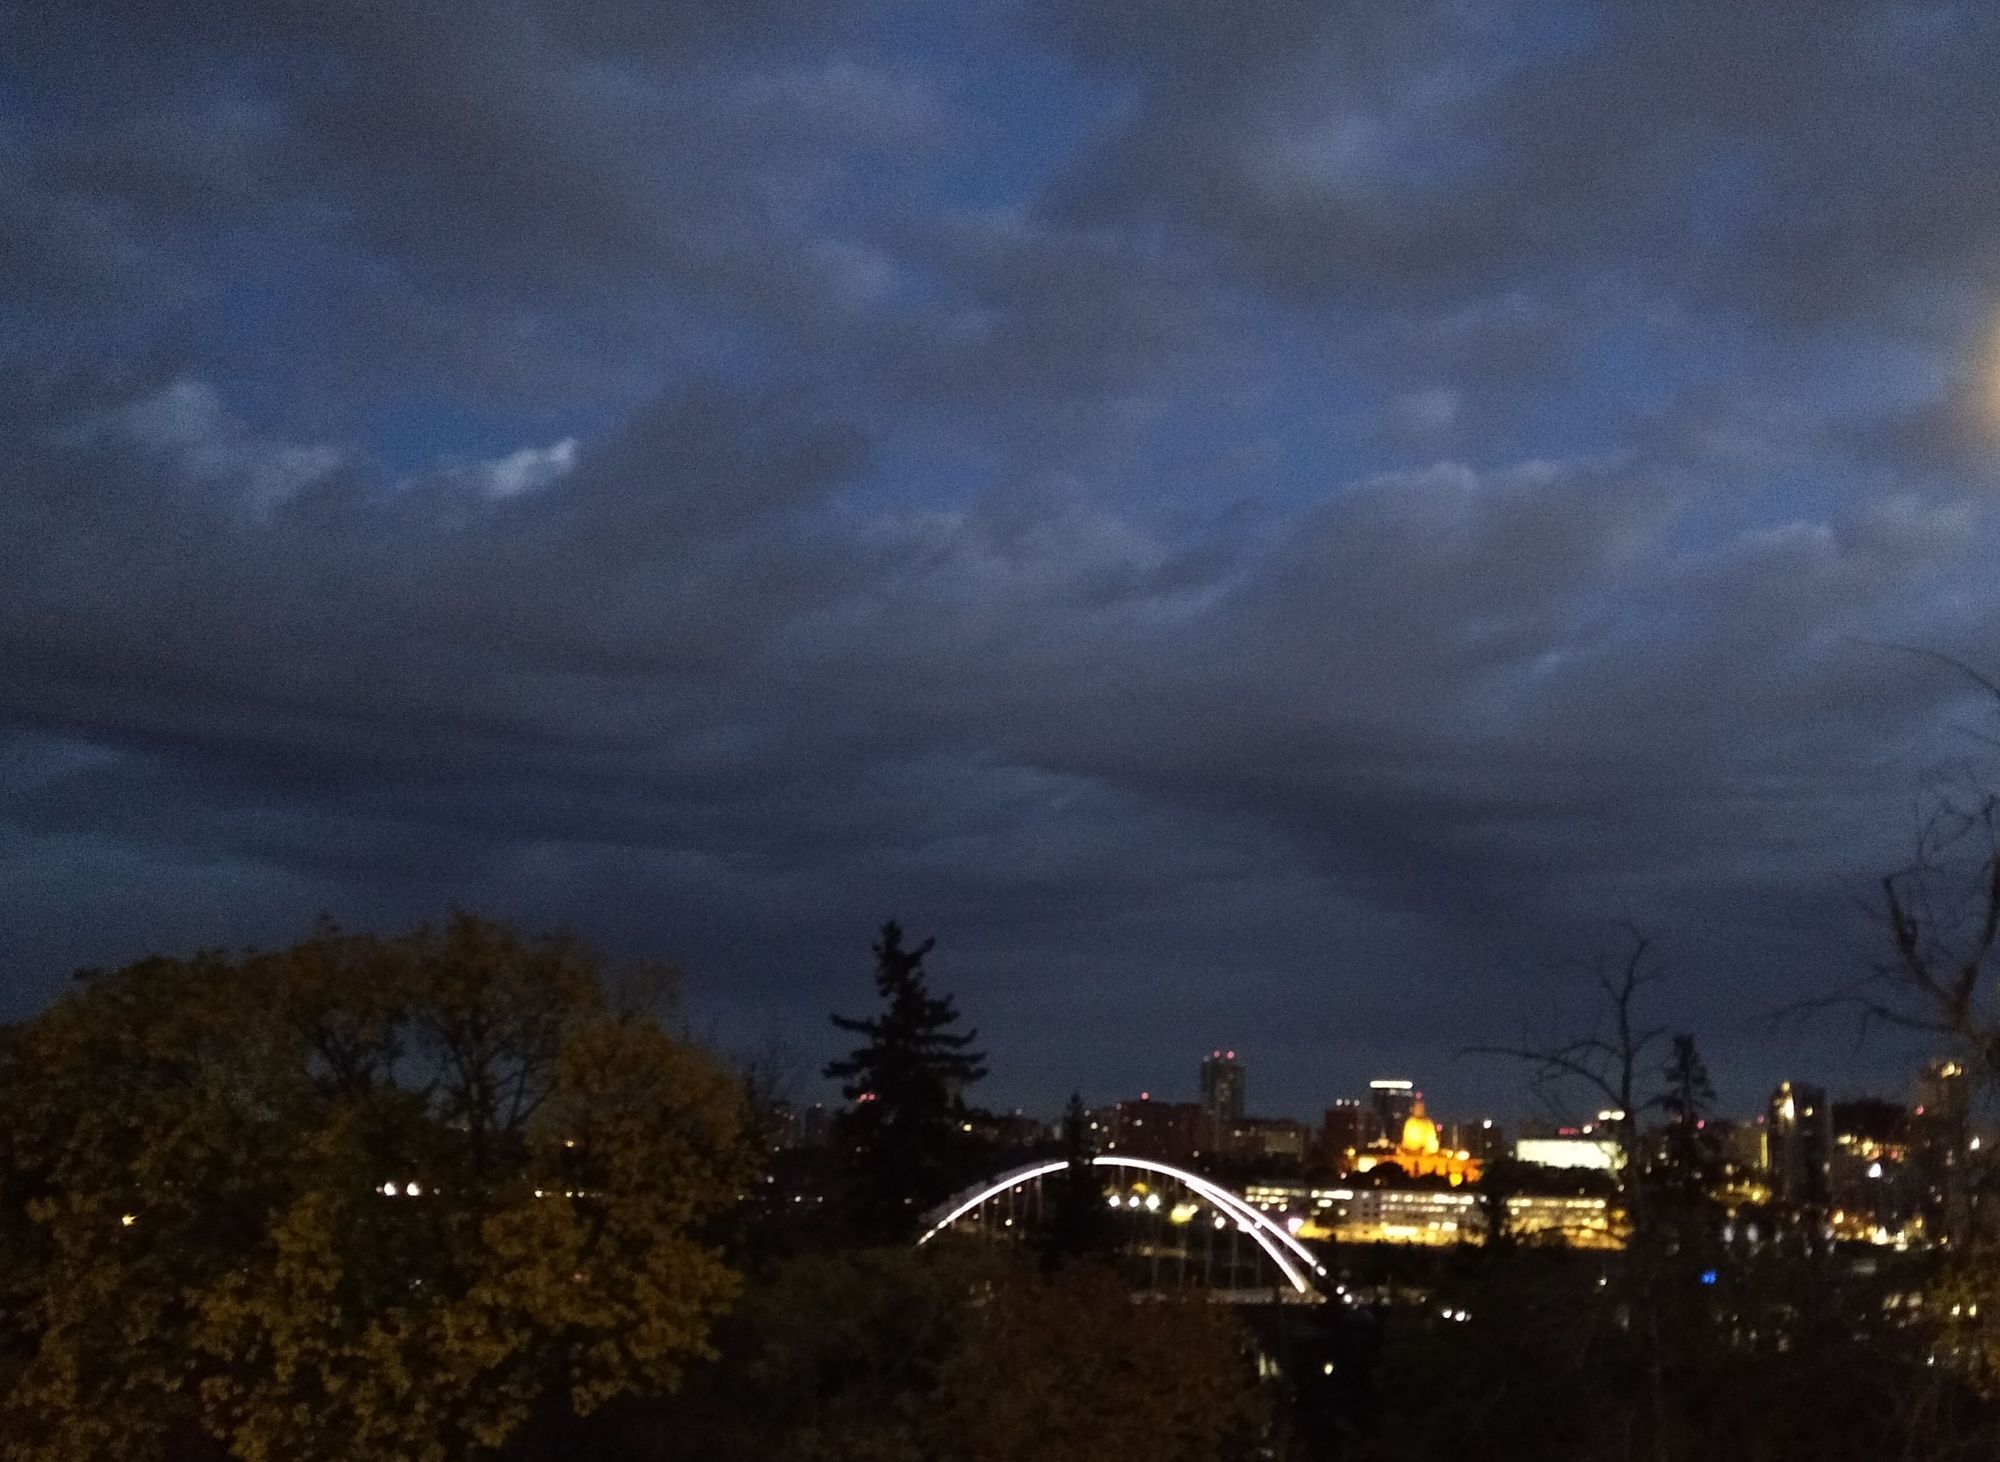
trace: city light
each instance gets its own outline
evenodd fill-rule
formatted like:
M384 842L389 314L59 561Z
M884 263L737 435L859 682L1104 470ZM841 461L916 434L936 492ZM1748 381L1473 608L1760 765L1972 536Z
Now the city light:
M1225 1188L1197 1174L1146 1159L1100 1154L1092 1160L1094 1166L1130 1169L1161 1175L1182 1183L1219 1210L1217 1224L1220 1228L1225 1214L1260 1247L1298 1294L1309 1294L1312 1286L1294 1259L1318 1274L1326 1271L1294 1236ZM916 1243L921 1248L964 1215L996 1196L1068 1167L1064 1160L1030 1165L1004 1176L953 1201L933 1218ZM1138 1208L1142 1201L1136 1193L1127 1199L1127 1207Z

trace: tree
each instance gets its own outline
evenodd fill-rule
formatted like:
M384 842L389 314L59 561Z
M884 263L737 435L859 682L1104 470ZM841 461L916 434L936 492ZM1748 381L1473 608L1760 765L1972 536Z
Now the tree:
M963 1143L963 1088L985 1077L984 1054L971 1049L977 1031L954 1031L961 1017L951 997L931 993L922 963L936 943L932 938L906 950L900 926L893 920L885 923L873 948L877 963L875 986L883 1002L880 1014L867 1018L831 1017L837 1029L866 1038L848 1057L828 1063L825 1076L843 1081L842 1093L851 1104L841 1123L845 1140L860 1151L866 1170L855 1217L864 1231L887 1240L907 1231L920 1205L943 1197L958 1174Z
M1687 1249L1707 1238L1715 1217L1712 1193L1721 1176L1721 1152L1706 1119L1716 1096L1692 1034L1680 1033L1673 1035L1671 1055L1662 1072L1667 1087L1654 1099L1665 1119L1656 1150L1649 1153L1644 1176L1663 1221L1673 1228L1672 1241Z
M1138 1304L1116 1275L1084 1268L1046 1277L991 1246L969 1243L845 1251L797 1257L751 1283L737 1309L718 1329L718 1362L695 1373L673 1412L622 1454L656 1461L777 1456L792 1462L1035 1462L1140 1455L1168 1462L1218 1462L1254 1456L1265 1413L1242 1330L1226 1306L1177 1299Z
M1668 1454L1667 1373L1669 1341L1662 1324L1663 1297L1671 1282L1659 1263L1663 1247L1644 1173L1638 1126L1643 1110L1658 1105L1660 1098L1642 1093L1646 1061L1667 1028L1641 1024L1640 995L1659 978L1652 964L1653 940L1636 929L1629 929L1629 946L1622 957L1599 956L1593 974L1605 1004L1593 1033L1544 1047L1476 1047L1479 1053L1504 1055L1524 1063L1538 1092L1577 1087L1602 1104L1600 1118L1618 1148L1618 1183L1628 1231L1627 1253L1615 1299L1625 1317L1620 1327L1636 1334L1645 1394L1652 1454L1663 1461Z
M1052 1177L1053 1199L1052 1210L1041 1238L1044 1269L1052 1270L1108 1256L1117 1245L1103 1184L1094 1165L1095 1147L1089 1138L1087 1114L1079 1094L1073 1093L1065 1110L1062 1126L1065 1169Z
M1500 1055L1523 1063L1535 1092L1546 1097L1568 1088L1582 1090L1604 1113L1599 1119L1617 1147L1621 1186L1632 1221L1640 1221L1643 1199L1634 1180L1640 1170L1638 1132L1642 1110L1658 1104L1658 1098L1645 1095L1642 1089L1649 1055L1667 1031L1665 1027L1641 1024L1640 997L1659 978L1653 967L1653 939L1636 929L1628 929L1629 946L1622 957L1599 956L1592 975L1604 1001L1597 1028L1589 1034L1546 1046L1478 1046L1467 1048L1467 1054Z
M1871 980L1816 1003L1853 1005L1864 1018L1920 1033L1968 1063L1985 1086L2000 1078L2000 897L2000 792L1980 791L1967 801L1942 792L1934 793L1909 862L1880 879L1878 913L1887 931L1893 955L1876 966Z
M1936 1071L1964 1089L1925 1119L1931 1138L1924 1160L1939 1190L1933 1214L1942 1222L1952 1261L1934 1312L1970 1305L1986 1314L1981 1323L1946 1338L1950 1350L1977 1355L1992 1391L2000 1391L2000 1228L1993 1217L1991 1156L1964 1134L1964 1118L2000 1084L2000 791L1989 778L1970 772L1956 784L1938 783L1926 789L1911 856L1904 865L1880 878L1874 911L1886 929L1889 952L1865 981L1816 1003L1856 1006L1869 1019L1921 1034L1940 1058ZM1949 656L1932 655L1972 683L2000 710L2000 684Z
M1483 1162L1480 1177L1472 1187L1480 1213L1482 1242L1490 1252L1510 1248L1519 1238L1511 1207L1511 1200L1520 1193L1524 1178L1524 1166L1508 1153L1496 1153Z
M393 940L323 928L281 953L154 960L87 978L42 1016L8 1033L0 1081L8 1313L20 1317L5 1349L0 1454L41 1459L134 1459L222 1452L245 1459L458 1458L501 1445L535 1415L585 1414L620 1395L671 1390L737 1286L709 1231L752 1178L739 1094L729 1075L641 1009L623 1008L597 957L571 939L528 939L466 915Z
M1985 1083L2000 1078L2000 932L2000 790L1970 774L1961 785L1935 784L1926 790L1910 860L1880 879L1874 910L1886 928L1891 952L1863 986L1839 991L1822 1003L1858 1005L1864 1017L1918 1032L1948 1046L1976 1069ZM1948 656L1934 656L1972 682L2000 709L2000 684Z
M1121 1278L1107 1271L1084 1269L999 1286L990 1302L973 1310L962 1341L940 1366L937 1393L928 1409L930 1443L923 1455L959 1457L966 1462L1043 1462L1056 1458L1108 1458L1142 1454L1160 1462L1221 1462L1271 1455L1262 1445L1266 1407L1253 1379L1247 1338L1224 1306L1193 1298L1135 1304Z

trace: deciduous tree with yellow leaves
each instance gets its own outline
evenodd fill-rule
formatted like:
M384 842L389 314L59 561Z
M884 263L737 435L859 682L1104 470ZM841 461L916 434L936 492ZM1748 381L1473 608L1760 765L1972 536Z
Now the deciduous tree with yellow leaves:
M753 1176L738 1083L659 1020L660 971L643 969L615 982L590 950L566 938L529 939L466 915L393 939L326 928L282 953L153 960L91 976L40 1016L0 1036L0 1456L101 1462L173 1457L463 1459L501 1446L534 1416L586 1414L615 1397L671 1391L737 1288L713 1229Z

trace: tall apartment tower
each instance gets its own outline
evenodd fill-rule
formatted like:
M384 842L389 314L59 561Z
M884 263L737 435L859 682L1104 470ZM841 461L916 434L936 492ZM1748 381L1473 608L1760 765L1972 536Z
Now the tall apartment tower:
M1209 1128L1211 1149L1219 1151L1230 1129L1241 1123L1244 1113L1245 1070L1233 1050L1216 1050L1201 1062L1199 1078L1200 1103L1204 1119Z
M1965 1064L1949 1059L1932 1061L1923 1068L1914 1085L1910 1117L1911 1155L1921 1188L1925 1221L1955 1244L1966 1237L1970 1219L1969 1167L1976 1154L1971 1126L1971 1083Z
M1795 1206L1826 1203L1833 1146L1831 1108L1823 1088L1789 1081L1780 1083L1771 1096L1768 1131L1770 1185L1777 1201Z

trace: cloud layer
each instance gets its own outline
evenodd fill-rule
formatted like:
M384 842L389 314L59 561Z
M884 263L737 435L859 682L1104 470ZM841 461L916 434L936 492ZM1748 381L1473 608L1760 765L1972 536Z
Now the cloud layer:
M1257 1104L1306 1111L1392 1065L1462 1104L1514 1105L1513 1078L1448 1063L1456 1045L1580 1018L1560 962L1595 952L1628 916L1661 930L1677 970L1671 1014L1705 1033L1732 1099L1801 1069L1850 1087L1893 1079L1906 1052L1770 1042L1746 1018L1865 961L1870 933L1847 898L1901 851L1918 780L1972 751L1981 708L1951 675L1885 644L2000 660L2000 111L1990 103L2000 24L1984 5L1649 6L986 4L953 15L876 5L506 5L456 18L219 3L188 8L17 6L18 53L0 72L0 262L14 281L0 398L0 902L9 1012L31 1011L74 965L198 943L289 938L315 910L389 923L464 902L686 962L699 1016L729 1040L778 1029L816 1060L824 1011L864 1000L866 930L889 911L941 936L939 973L986 1026L1003 1102L1189 1086L1193 1056L1220 1040L1252 1055Z

